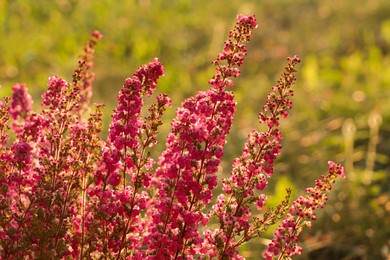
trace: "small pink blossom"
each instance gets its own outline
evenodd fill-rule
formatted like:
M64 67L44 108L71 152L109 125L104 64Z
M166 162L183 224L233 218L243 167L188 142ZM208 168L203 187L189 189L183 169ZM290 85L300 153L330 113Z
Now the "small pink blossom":
M12 119L14 120L18 120L20 116L22 119L26 118L31 112L32 108L32 99L30 95L28 93L25 84L17 84L12 87L12 89L13 93L10 106L9 109L9 113Z

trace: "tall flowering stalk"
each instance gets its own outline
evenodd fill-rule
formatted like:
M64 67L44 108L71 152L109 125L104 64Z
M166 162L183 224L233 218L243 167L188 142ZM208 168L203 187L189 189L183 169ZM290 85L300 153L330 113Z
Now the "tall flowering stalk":
M241 156L234 160L233 168L230 177L223 180L223 189L225 193L218 196L217 202L213 207L212 214L216 216L220 224L220 228L211 233L207 232L210 242L216 247L218 258L223 259L238 257L237 247L247 241L258 235L258 229L250 224L250 217L252 214L251 206L256 205L257 209L261 210L265 204L267 197L265 194L255 194L256 191L263 191L267 186L267 179L272 176L275 158L280 154L282 134L278 128L280 117L286 118L288 115L288 111L292 106L291 97L293 94L291 87L295 81L295 65L300 62L299 57L288 58L288 64L277 85L272 88L272 92L267 97L266 105L263 107L263 111L259 115L259 122L267 127L267 131L261 132L254 130L249 135L248 140Z
M291 256L303 253L302 252L302 248L297 244L298 236L304 227L312 228L312 221L316 219L315 210L318 209L323 208L328 198L326 192L330 192L334 183L335 183L337 177L345 178L345 170L342 166L331 161L327 162L329 167L327 172L315 181L315 187L307 188L306 191L307 195L301 196L296 200L292 204L287 215L281 224L274 233L274 237L263 255L264 259L291 259Z
M118 105L112 117L108 139L103 151L99 167L94 176L95 180L95 186L89 188L90 203L88 220L90 244L89 253L96 252L110 258L121 259L126 256L131 255L141 260L144 254L140 251L142 236L145 224L141 214L150 203L150 198L146 190L150 187L151 172L154 162L150 157L148 150L157 143L156 135L158 126L162 123L161 118L166 106L170 106L171 100L165 95L158 95L156 104L149 109L150 115L145 118L141 116L141 109L144 103L142 96L149 96L154 92L158 79L164 73L162 64L156 59L147 66L141 66L132 78L128 78L118 96Z
M230 32L229 39L225 44L222 52L213 63L216 67L216 73L209 82L213 87L205 92L200 92L194 97L189 99L182 103L182 107L177 110L176 117L172 124L172 133L167 136L167 148L159 159L159 167L156 171L156 177L154 181L157 186L156 196L148 213L153 219L149 227L149 234L145 242L149 245L148 252L148 259L169 259L170 255L177 259L182 259L189 255L206 253L201 246L203 240L198 230L200 224L207 225L208 217L202 212L211 201L212 197L212 191L217 185L217 178L216 173L220 163L220 159L223 155L222 149L226 142L225 137L229 133L233 118L236 105L231 92L225 90L234 83L229 78L239 76L240 72L238 67L243 64L244 57L247 53L244 43L249 41L251 30L257 26L254 16L239 16L235 29Z
M283 202L274 209L265 209L266 195L262 193L273 174L275 160L280 153L282 135L279 129L279 119L287 117L292 105L292 86L295 82L295 67L300 61L298 57L289 58L285 71L270 93L259 117L259 123L265 125L265 132L254 130L249 136L241 156L235 159L230 177L223 179L223 194L219 195L215 204L211 206L213 190L218 186L217 172L223 155L223 149L233 121L236 104L232 92L227 90L233 83L232 78L238 77L247 52L246 44L257 25L255 17L239 15L237 23L214 63L216 72L209 82L210 89L184 101L172 123L172 130L166 140L166 149L158 159L157 166L150 153L157 143L157 135L165 109L171 105L171 100L164 94L156 94L156 102L143 112L145 100L153 95L160 77L164 75L164 68L157 58L137 70L132 77L127 78L118 96L118 105L114 111L107 139L101 140L102 122L102 105L94 105L94 113L89 111L94 75L92 71L94 47L103 36L95 30L86 47L70 83L57 76L49 78L48 89L42 96L42 112L36 113L31 109L32 100L24 84L15 84L12 98L4 98L0 103L0 259L236 259L242 259L237 248L244 243L261 235L263 231L278 220L284 219L263 255L267 259L290 257L302 251L296 242L299 232L315 218L314 210L323 206L327 198L325 192L330 190L337 176L344 176L344 168L330 161L328 173L316 181L316 187L306 189L308 194L289 204L291 189ZM212 230L206 228L212 216L219 222L219 228ZM256 216L255 207L264 214ZM11 139L9 133L11 129L15 133Z

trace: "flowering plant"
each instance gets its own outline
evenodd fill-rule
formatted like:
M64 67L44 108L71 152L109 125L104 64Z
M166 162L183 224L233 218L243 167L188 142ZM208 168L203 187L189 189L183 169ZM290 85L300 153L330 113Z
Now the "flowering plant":
M301 252L296 239L304 226L310 226L315 217L315 210L322 207L327 200L326 192L330 190L337 176L344 177L344 167L329 161L329 171L316 181L315 187L305 190L308 194L289 204L291 190L287 190L286 200L274 209L267 209L261 216L255 212L264 208L267 197L263 192L273 172L275 159L280 154L282 134L279 128L280 118L286 118L292 106L292 86L295 82L295 67L301 60L297 57L289 58L285 71L268 96L258 121L267 128L263 132L255 130L250 134L241 156L235 159L230 176L222 181L223 192L212 206L212 192L218 185L217 175L226 137L232 125L236 104L232 92L227 90L233 83L232 79L240 75L239 67L243 64L252 29L257 27L256 17L239 15L237 23L214 62L216 73L209 82L210 89L184 101L172 123L172 130L166 140L166 149L159 158L156 166L150 152L157 143L158 127L162 124L161 117L172 101L164 94L159 94L145 117L142 112L145 97L150 97L155 90L159 77L164 74L163 65L156 59L137 70L132 77L127 78L118 96L118 105L114 111L107 141L101 140L102 120L102 105L95 105L92 113L89 107L94 76L92 71L94 46L103 35L94 31L70 83L57 76L49 78L48 89L42 96L42 112L32 112L32 101L24 84L15 84L12 98L3 98L0 107L0 259L74 259L242 259L237 249L242 244L261 235L262 231L281 220L281 224L276 230L272 241L263 255L267 259L290 257ZM210 219L219 224L217 228L209 229ZM11 140L9 132L12 128L16 138ZM86 119L82 116L87 113L91 115Z

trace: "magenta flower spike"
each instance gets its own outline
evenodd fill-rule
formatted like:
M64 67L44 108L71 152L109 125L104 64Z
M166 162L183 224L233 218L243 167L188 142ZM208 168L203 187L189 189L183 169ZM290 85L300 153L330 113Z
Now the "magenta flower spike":
M245 43L249 41L251 30L257 26L255 17L239 15L235 29L230 32L229 39L225 44L222 52L213 63L216 67L216 73L209 82L212 86L207 92L198 92L196 96L183 102L182 107L177 110L175 119L172 123L172 131L167 138L167 148L159 159L155 181L157 188L156 196L148 213L152 217L152 222L149 227L149 234L145 239L144 244L149 246L147 254L150 259L165 259L169 256L173 256L178 259L190 255L203 253L202 246L203 240L198 230L200 224L206 225L208 221L208 216L202 212L212 199L212 191L217 185L217 178L216 173L223 153L222 149L226 142L225 137L229 133L236 107L232 92L225 90L234 83L230 78L240 76L238 67L242 65L244 58L247 53Z
M328 199L326 192L330 192L334 183L338 177L345 178L345 169L339 164L329 161L328 163L329 167L327 172L315 181L315 187L305 189L307 194L308 195L301 196L296 200L293 203L288 213L280 226L276 230L274 233L274 237L268 245L267 250L263 253L263 257L268 260L275 259L291 259L292 256L302 254L302 248L297 243L299 234L300 234L304 227L312 228L312 221L316 219L315 210L323 208Z
M164 73L164 68L157 58L150 63L146 66L141 66L133 76L127 79L117 98L119 103L113 114L106 145L103 150L99 168L95 173L95 180L96 186L89 189L92 203L88 220L92 232L102 235L97 237L91 233L92 242L98 244L97 251L106 254L104 250L112 251L111 257L122 259L126 254L143 256L140 250L145 221L139 217L149 204L150 197L146 191L149 187L150 180L154 162L147 150L156 144L157 127L161 124L161 117L166 107L172 103L166 95L158 95L156 104L149 109L150 117L141 117L141 110L144 104L143 96L150 97L155 90L158 80ZM121 224L113 224L119 221Z
M248 141L245 145L242 155L238 158L234 160L231 177L223 180L223 189L225 193L218 196L217 202L213 207L212 213L219 221L220 228L213 231L206 231L210 248L214 249L217 256L222 259L229 258L241 258L238 254L237 247L243 243L251 239L254 234L257 234L256 230L250 222L252 213L251 206L254 205L259 210L264 207L267 196L264 194L255 195L255 191L262 191L266 188L268 183L267 179L271 177L273 173L274 164L276 157L280 154L282 134L278 128L280 117L286 118L288 114L287 110L291 108L292 103L290 99L293 94L291 87L295 81L295 65L299 63L300 59L296 56L292 58L288 58L288 64L277 85L272 88L272 92L267 97L266 105L263 107L263 111L259 115L259 122L267 127L267 131L261 132L254 130L249 134Z
M11 116L13 120L18 120L20 116L23 120L25 118L31 113L32 107L32 99L30 95L28 93L25 84L17 84L13 86L12 91L13 89L13 94L11 104L9 109L9 113Z

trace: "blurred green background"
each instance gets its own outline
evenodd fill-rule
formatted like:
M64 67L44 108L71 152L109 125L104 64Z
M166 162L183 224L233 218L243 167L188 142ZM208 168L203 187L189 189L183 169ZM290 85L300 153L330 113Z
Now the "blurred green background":
M228 173L233 158L239 155L248 133L257 126L257 114L261 108L266 94L282 72L287 56L298 55L303 61L298 67L298 80L295 88L294 107L290 118L282 122L284 137L282 155L278 162L273 180L267 192L272 195L268 203L273 206L284 197L286 186L292 186L295 198L319 176L326 171L328 159L346 164L349 178L337 184L325 209L321 211L313 229L304 232L301 237L304 254L300 259L390 259L390 11L390 0L299 0L225 1L189 0L99 0L0 0L0 97L10 96L12 84L25 81L35 101L35 108L39 110L40 96L46 88L47 78L52 75L60 75L70 81L80 53L92 30L99 29L105 36L96 48L95 65L96 79L94 87L94 102L105 103L105 130L109 126L110 112L115 106L116 96L125 78L132 75L137 67L158 57L165 67L165 76L160 80L158 91L168 93L173 100L173 107L165 117L166 123L161 134L162 140L169 129L169 120L173 118L175 109L185 98L208 88L207 82L214 70L210 63L220 51L238 13L257 15L259 26L254 32L242 74L232 89L238 102L238 109L232 131L225 149L226 159L223 163L224 172ZM255 241L240 248L246 259L260 259L261 241Z

